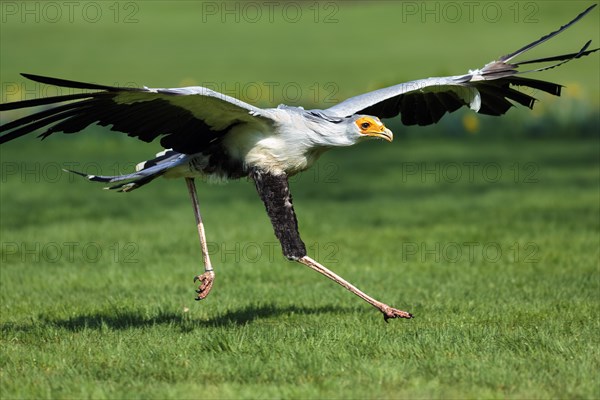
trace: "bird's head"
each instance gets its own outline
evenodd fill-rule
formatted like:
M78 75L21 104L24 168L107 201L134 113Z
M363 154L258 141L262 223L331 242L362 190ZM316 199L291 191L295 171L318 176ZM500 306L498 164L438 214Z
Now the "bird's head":
M362 115L356 115L353 119L352 129L357 133L359 138L376 138L383 139L391 143L393 139L393 134L377 117Z

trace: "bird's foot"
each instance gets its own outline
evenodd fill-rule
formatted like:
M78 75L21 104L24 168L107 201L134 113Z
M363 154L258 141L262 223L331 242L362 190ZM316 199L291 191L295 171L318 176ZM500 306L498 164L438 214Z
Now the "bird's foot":
M385 323L386 321L387 323L388 319L396 318L404 318L409 319L414 318L412 314L405 311L398 310L388 306L384 306L381 310L384 316Z
M198 294L194 300L201 300L207 297L213 285L215 277L215 272L211 270L204 273L205 274L199 275L194 277L194 282L200 281L201 283L196 291Z

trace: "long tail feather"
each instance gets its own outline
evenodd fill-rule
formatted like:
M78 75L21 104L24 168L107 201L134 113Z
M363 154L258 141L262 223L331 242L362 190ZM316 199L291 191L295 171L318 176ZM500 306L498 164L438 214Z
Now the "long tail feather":
M563 25L557 30L515 51L485 65L482 69L474 71L486 80L492 80L509 77L519 74L523 74L542 71L555 68L572 60L594 53L600 49L596 49L588 50L592 40L585 43L583 47L578 52L517 62L510 63L509 61L559 34L577 22L593 9L597 5L592 5L567 24ZM524 71L519 71L518 66L537 63L545 63L547 62L557 62L551 65Z
M600 50L600 47L592 50L581 51L577 53L573 53L555 56L551 57L541 58L523 61L513 64L517 66L529 64L548 62L557 61L576 59L581 57L586 56ZM586 47L592 42L590 41L586 42Z
M58 96L46 97L34 99L18 101L0 104L0 111L5 111L26 108L37 106L59 103L72 100L100 97L102 95L107 95L104 93L77 93L79 94L74 94ZM112 93L111 96L115 96Z
M593 4L568 23L562 26L557 30L548 34L533 42L511 53L501 57L497 61L505 63L521 54L533 48L557 35L564 31L584 17L588 13L597 5Z
M584 45L584 47L579 51L581 52L576 53L573 57L564 59L561 61L557 63L550 65L551 66L542 67L525 71L519 71L516 73L521 74L522 74L534 72L538 72L547 70L555 68L568 62L574 59L576 59L582 57L586 51L585 51L589 46L591 42L591 40ZM597 49L594 50L590 52L593 52L599 50ZM590 53L589 51L588 54Z
M143 90L136 88L118 87L75 81L49 77L25 73L21 73L22 76L28 79L41 83L63 87L81 89L95 90L114 91L136 91Z
M184 162L186 155L170 150L167 151L157 154L157 158L138 164L142 165L141 169L133 173L129 174L111 176L95 175L87 174L77 171L64 169L66 172L70 172L87 178L89 181L107 183L119 183L105 188L111 190L116 190L120 192L129 192L142 186L161 176L170 169Z

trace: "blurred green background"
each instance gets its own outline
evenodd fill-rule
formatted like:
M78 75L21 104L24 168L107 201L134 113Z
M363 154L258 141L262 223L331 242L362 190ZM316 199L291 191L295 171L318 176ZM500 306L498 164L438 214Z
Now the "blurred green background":
M31 96L54 94L55 89L28 82L17 74L24 72L116 85L167 87L197 85L208 86L261 106L274 106L281 103L311 107L326 107L353 95L397 83L426 77L463 74L524 45L561 26L592 3L584 1L518 2L402 2L398 1L348 2L213 2L179 1L115 2L77 2L72 4L4 1L2 7L0 77L2 102L13 101ZM596 123L585 130L597 131L598 109L600 102L598 56L592 56L570 65L545 72L544 78L568 86L559 105L543 93L533 115L524 109L511 113L511 118L521 121L511 134L573 135L573 129L560 126L567 114L570 124ZM577 51L586 40L600 41L597 20L592 14L558 37L528 53L524 58L534 58ZM479 117L477 123L454 116L434 128L408 129L391 122L396 134L432 135L472 131L496 131L497 121Z
M254 187L244 180L223 185L198 185L218 278L212 294L200 304L194 302L191 278L201 267L191 208L182 182L161 180L131 194L119 195L60 171L65 166L91 173L123 173L161 149L157 143L146 144L93 126L83 135L54 135L42 143L33 136L3 145L0 151L0 311L1 335L0 380L3 398L416 398L462 397L483 398L598 398L598 271L600 223L599 58L596 54L534 76L567 85L560 99L536 93L540 100L533 111L517 107L501 118L479 116L463 109L432 127L404 127L390 120L396 139L392 144L375 142L327 153L314 168L291 181L302 234L311 254L373 296L416 314L417 319L382 325L381 315L323 278L283 260ZM204 85L264 107L283 103L321 108L368 90L424 77L462 74L541 37L569 21L594 2L583 1L465 2L356 1L348 2L246 2L142 1L26 2L2 1L0 31L0 100L4 102L57 94L56 89L27 81L17 74L25 72L110 85L164 87ZM523 57L534 58L577 51L589 38L599 46L598 8L578 24ZM482 254L453 260L432 249L455 243L495 244L504 254L495 262ZM102 249L102 258L46 252L68 242ZM255 257L236 250L255 244L264 252ZM2 113L2 122L24 115L24 111ZM490 180L487 167L502 174Z
M162 87L209 84L235 92L261 106L275 105L284 102L309 106L322 105L386 85L431 76L458 75L516 49L561 26L592 3L585 1L517 2L478 2L468 5L457 2L292 2L288 3L232 2L159 1L137 2L80 2L69 6L58 3L2 1L1 45L2 101L11 101L36 90L34 85L22 87L27 93L13 94L12 84L25 82L17 73L26 72L110 84ZM598 56L592 56L567 67L545 72L544 77L570 86L567 96L583 99L597 109L599 102ZM597 20L592 14L558 37L527 54L525 59L576 51L587 40L600 41Z

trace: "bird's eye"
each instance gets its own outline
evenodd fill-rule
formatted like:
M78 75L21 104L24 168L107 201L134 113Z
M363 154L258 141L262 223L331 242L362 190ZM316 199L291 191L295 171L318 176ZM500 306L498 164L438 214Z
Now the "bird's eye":
M370 127L370 123L366 122L365 122L361 124L361 127L364 129L366 129Z

